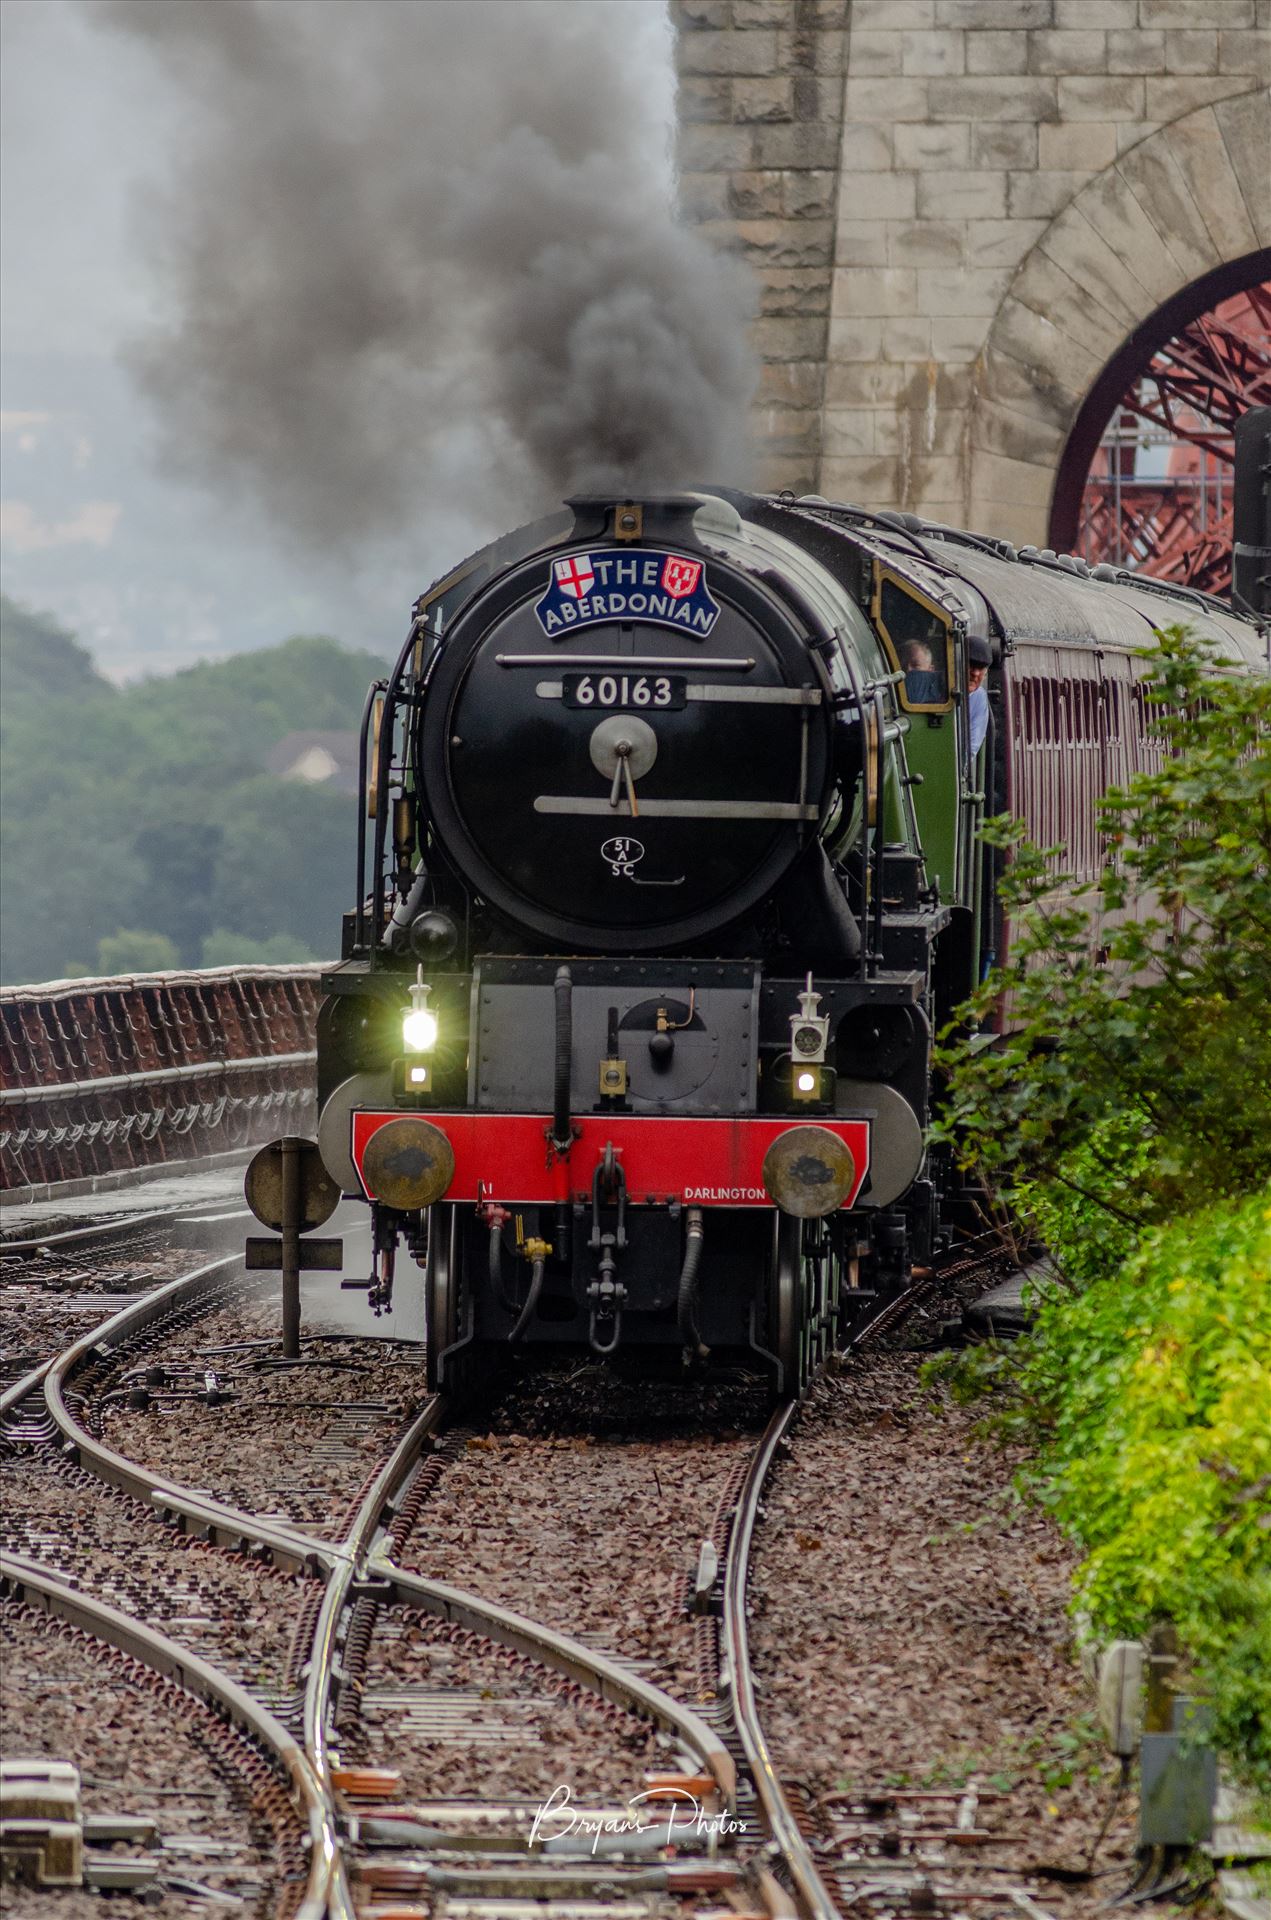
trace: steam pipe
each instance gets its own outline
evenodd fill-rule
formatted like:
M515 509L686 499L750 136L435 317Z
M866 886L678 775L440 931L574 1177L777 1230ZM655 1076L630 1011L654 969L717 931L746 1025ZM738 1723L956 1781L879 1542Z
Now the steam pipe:
M412 623L387 682L376 684L384 690L385 701L376 771L377 803L373 844L373 919L368 959L371 970L375 968L376 955L380 945L380 920L382 897L382 872L389 805L389 775L391 770L393 734L403 678L407 671L420 636L420 622L417 617ZM360 822L360 844L364 847L365 834L364 825Z
M863 688L846 635L839 629L841 659L849 680L861 730L861 933L859 964L859 978L864 981L867 976L870 944L867 887L869 868L869 782L867 761L868 747L868 732Z
M488 1249L488 1273L491 1293L509 1313L517 1314L524 1312L505 1283L505 1274L502 1238L502 1223L507 1217L506 1213L500 1208L490 1223ZM510 1338L520 1337L515 1332Z
M554 986L556 1038L552 1142L557 1152L564 1153L571 1143L570 1094L572 1042L572 977L568 966L561 966L556 973Z
M385 936L385 944L394 951L404 944L411 924L421 908L430 883L430 875L421 867L408 894L395 905Z
M359 740L357 855L357 880L355 894L355 945L360 949L365 943L365 869L368 739L372 714L377 694L384 689L386 683L380 679L371 683L363 707Z
M517 1344L521 1339L536 1311L543 1285L545 1269L545 1257L539 1256L532 1261L531 1283L527 1297L518 1319L508 1336L508 1344Z
M501 1222L496 1219L491 1221L489 1233L488 1256L488 1270L491 1289L496 1297L503 1297L502 1268Z
M874 852L873 942L876 964L881 964L885 861L886 799L885 791L886 755L885 719L881 689L875 688L873 695L873 702L877 740L876 783L877 795Z
M687 1237L685 1256L680 1278L677 1303L677 1317L680 1332L685 1348L702 1362L709 1358L710 1348L702 1342L697 1322L699 1283L698 1277L703 1243L703 1214L701 1208L689 1208L686 1215Z
M372 970L381 942L382 880L389 805L389 779L392 763L392 750L397 708L395 693L400 680L400 662L385 692L385 702L379 737L376 776L377 801L373 842L373 912L369 960Z

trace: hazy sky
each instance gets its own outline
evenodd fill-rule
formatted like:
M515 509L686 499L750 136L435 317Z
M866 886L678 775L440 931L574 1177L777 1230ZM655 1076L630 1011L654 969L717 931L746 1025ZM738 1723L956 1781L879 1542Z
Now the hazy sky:
M137 244L137 196L163 173L181 128L178 107L142 50L91 23L77 0L5 0L0 9L3 163L0 169L0 462L3 498L0 563L6 593L57 615L78 632L111 677L126 677L273 641L296 629L321 629L387 652L404 623L417 572L431 571L423 551L405 556L396 579L351 585L338 576L317 579L293 552L281 553L265 527L257 535L200 490L167 484L155 470L153 419L118 362L121 345L153 322L163 309Z
M403 473L419 493L372 539L364 531L342 551L304 532L304 512L284 500L272 511L269 463L258 441L234 462L197 444L233 397L233 365L187 387L179 354L145 394L124 364L127 348L162 335L199 342L189 297L198 276L154 268L156 230L174 259L173 218L205 154L230 177L236 139L258 136L266 174L287 150L268 130L270 81L259 55L275 56L299 136L313 135L313 101L338 82L336 55L352 68L344 136L367 145L383 121L377 87L400 116L414 103L384 52L400 31L421 33L433 51L420 68L420 123L434 119L463 74L481 111L508 84L529 135L574 169L569 191L592 170L576 164L595 128L568 122L579 88L561 105L546 84L526 104L531 22L563 24L572 59L607 79L618 138L647 162L653 138L667 151L673 89L662 0L567 0L566 9L520 0L513 15L497 0L468 0L460 10L433 0L271 0L261 13L240 9L259 46L237 72L222 47L182 46L185 27L152 33L156 16L189 11L172 0L148 0L149 14L113 0L2 0L3 141L0 282L4 590L70 624L115 678L263 644L300 630L333 632L350 643L395 652L417 591L508 520L508 496L487 502L479 482L490 441L477 382L470 414L452 405L422 464L408 411L400 419ZM384 160L380 216L411 186L399 144ZM698 384L733 392L739 369L703 359ZM346 196L376 211L373 179L354 196L329 191L322 210ZM527 460L521 493L541 488L544 466ZM659 323L692 269L658 294ZM265 214L254 241L276 248ZM706 336L691 302L682 325ZM420 185L437 172L425 149ZM453 23L455 71L444 68ZM494 244L515 249L516 221L505 236ZM287 474L275 444L272 472ZM422 248L425 231L401 241Z

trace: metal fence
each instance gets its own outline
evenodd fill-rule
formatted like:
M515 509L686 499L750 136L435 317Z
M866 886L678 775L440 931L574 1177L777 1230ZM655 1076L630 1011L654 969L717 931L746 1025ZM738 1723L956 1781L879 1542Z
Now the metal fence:
M0 990L0 1187L26 1191L190 1160L254 1144L281 1133L312 1131L314 1120L314 1035L321 966L211 969L58 982Z

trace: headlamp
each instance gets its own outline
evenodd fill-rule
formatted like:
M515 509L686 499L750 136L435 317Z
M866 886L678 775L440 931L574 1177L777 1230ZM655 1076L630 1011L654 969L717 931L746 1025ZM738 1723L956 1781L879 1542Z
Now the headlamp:
M826 1104L833 1101L836 1079L835 1070L826 1064L818 1063L814 1064L796 1060L792 1064L790 1082L790 1097L795 1104Z
M415 983L410 988L411 1005L404 1013L402 1019L402 1033L403 1047L409 1052L423 1053L431 1051L436 1044L439 1029L437 1015L427 1004L431 989L422 981L422 965L419 966Z

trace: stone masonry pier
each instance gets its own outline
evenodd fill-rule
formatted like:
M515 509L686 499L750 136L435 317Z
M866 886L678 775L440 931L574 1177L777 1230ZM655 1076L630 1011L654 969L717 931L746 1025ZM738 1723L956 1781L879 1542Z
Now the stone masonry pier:
M1214 296L1271 275L1271 0L672 0L679 74L681 199L685 214L754 264L760 288L755 336L764 366L755 419L762 483L913 511L1044 544L1057 466L1080 407L1101 373L1160 310L1212 282Z

